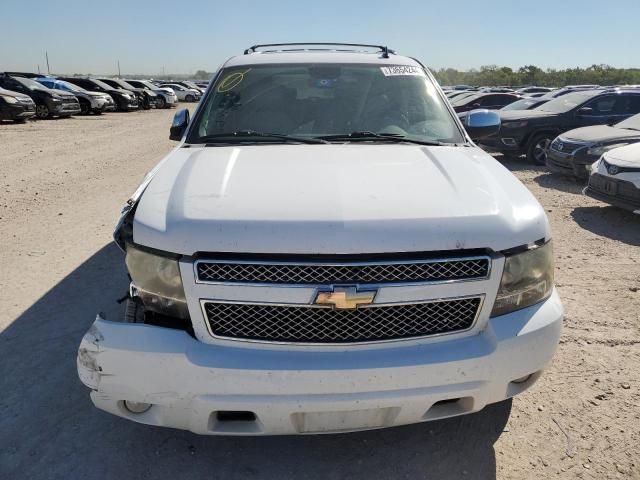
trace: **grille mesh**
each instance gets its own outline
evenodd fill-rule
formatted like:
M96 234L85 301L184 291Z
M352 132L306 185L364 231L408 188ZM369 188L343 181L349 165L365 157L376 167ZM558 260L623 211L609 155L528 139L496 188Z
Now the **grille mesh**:
M472 326L481 303L480 297L404 305L373 306L349 310L295 306L220 303L204 302L204 309L213 335L226 338L269 341L309 343L341 343L375 341L418 337L466 330Z
M306 284L362 283L392 283L486 278L489 270L489 262L486 257L424 262L419 261L377 264L346 264L340 265L318 264L278 264L215 262L202 261L197 264L197 273L199 281L216 282Z

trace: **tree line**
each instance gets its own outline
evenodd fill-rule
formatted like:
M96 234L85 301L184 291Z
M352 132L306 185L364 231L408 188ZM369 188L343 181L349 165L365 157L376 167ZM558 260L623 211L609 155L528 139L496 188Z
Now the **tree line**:
M523 86L532 85L554 87L560 87L568 85L586 84L607 85L640 85L640 68L631 68L623 69L601 64L583 68L578 67L561 70L553 69L544 70L534 65L523 66L516 70L509 67L502 67L495 65L488 65L466 71L461 71L451 68L444 68L432 71L438 81L442 85L506 86Z

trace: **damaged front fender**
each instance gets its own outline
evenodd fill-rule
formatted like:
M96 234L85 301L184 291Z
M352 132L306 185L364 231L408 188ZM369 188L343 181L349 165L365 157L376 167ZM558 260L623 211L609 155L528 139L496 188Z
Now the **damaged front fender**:
M98 362L98 358L101 352L101 342L105 339L95 323L94 323L83 337L79 348L77 358L77 369L80 380L88 387L93 390L97 390L101 378L103 374L102 369ZM97 314L96 321L104 319Z

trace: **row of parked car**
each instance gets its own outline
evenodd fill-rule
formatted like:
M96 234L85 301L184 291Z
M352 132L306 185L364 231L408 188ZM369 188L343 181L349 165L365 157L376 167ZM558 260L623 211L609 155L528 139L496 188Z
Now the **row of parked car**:
M40 119L56 117L67 117L77 114L101 114L107 111L128 111L142 109L174 107L179 101L198 102L206 89L207 83L198 85L188 81L161 81L109 78L46 76L30 73L6 72L0 74L0 120L10 120L21 122L33 117Z
M640 214L640 87L635 85L604 87L589 85L578 85L549 91L540 96L533 97L522 91L506 92L493 92L477 90L450 90L446 93L462 121L473 109L485 109L496 110L500 118L500 129L497 134L481 139L478 144L489 151L501 153L508 157L524 156L533 163L546 166L551 172L570 176L587 183L583 193L605 202ZM500 101L506 103L499 108Z

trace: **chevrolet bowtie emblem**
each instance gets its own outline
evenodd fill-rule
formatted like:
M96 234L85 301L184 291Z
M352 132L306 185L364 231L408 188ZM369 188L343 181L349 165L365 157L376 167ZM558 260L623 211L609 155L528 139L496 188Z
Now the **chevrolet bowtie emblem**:
M331 291L322 291L318 292L314 303L318 305L330 305L337 309L354 309L361 305L368 305L373 303L376 294L376 290L362 291L358 291L356 287L336 287Z

